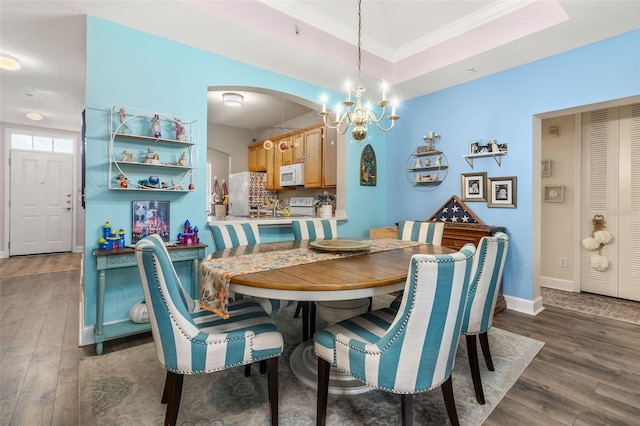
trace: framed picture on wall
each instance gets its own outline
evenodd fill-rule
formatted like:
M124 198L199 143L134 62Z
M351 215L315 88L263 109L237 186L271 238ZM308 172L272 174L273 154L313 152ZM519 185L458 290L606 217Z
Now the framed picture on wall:
M487 176L486 172L481 172L479 173L473 173L461 174L461 197L463 201L486 201L486 188Z
M541 176L544 177L550 177L551 175L551 160L545 160L541 162Z
M487 187L488 199L487 203L488 207L497 208L516 208L517 182L517 177L514 176L510 177L506 177L488 178L488 183Z
M551 202L562 203L564 198L564 186L544 186L544 202Z
M136 243L147 236L153 234L158 234L167 243L170 239L170 201L132 201L132 243Z

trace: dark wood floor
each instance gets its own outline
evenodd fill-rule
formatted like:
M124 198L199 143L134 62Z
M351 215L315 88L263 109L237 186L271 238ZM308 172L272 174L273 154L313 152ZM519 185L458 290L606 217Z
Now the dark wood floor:
M493 412L485 425L640 425L640 326L551 307L534 317L509 311L504 312L495 318L494 326L543 341L547 344ZM78 347L78 312L80 271L61 272L0 279L0 425L77 425L79 416L78 399L78 364L81 357L95 355L94 347ZM105 352L117 350L151 340L148 334L140 338L106 342Z

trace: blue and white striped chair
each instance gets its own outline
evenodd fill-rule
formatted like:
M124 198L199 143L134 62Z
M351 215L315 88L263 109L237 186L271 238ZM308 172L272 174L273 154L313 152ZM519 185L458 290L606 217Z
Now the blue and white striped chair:
M443 235L445 226L444 222L411 221L409 219L405 221L399 221L398 238L402 240L415 241L437 245L441 245Z
M305 240L309 239L313 240L318 239L333 239L337 238L337 221L334 219L308 219L306 220L292 220L292 225L294 237L295 240Z
M463 319L461 331L466 337L468 356L477 401L481 404L485 403L479 367L476 340L476 335L478 335L485 360L488 370L494 371L488 340L487 331L491 328L498 294L502 277L509 244L509 237L504 232L497 232L494 236L482 238L479 243L472 267L470 287L465 312Z
M317 424L325 425L330 366L334 366L372 387L401 395L403 424L412 424L412 395L441 387L450 421L454 425L458 424L451 377L468 290L472 260L475 250L474 244L467 244L459 252L443 255L414 255L411 260L403 298L398 311L384 308L342 321L316 333L314 337L318 368Z
M209 225L215 246L215 250L223 250L229 248L256 244L260 243L259 231L256 223L243 223L241 224L221 224ZM271 299L255 298L271 316L282 308L292 305L294 301ZM243 294L232 294L231 299L238 300L245 298Z
M240 300L229 305L230 319L224 320L217 315L203 309L184 291L161 238L154 234L136 243L136 255L158 360L167 371L162 403L167 403L165 424L176 425L184 376L215 372L260 361L266 361L268 372L268 382L271 418L271 424L278 424L278 359L283 350L283 338L273 321L258 303L250 299Z

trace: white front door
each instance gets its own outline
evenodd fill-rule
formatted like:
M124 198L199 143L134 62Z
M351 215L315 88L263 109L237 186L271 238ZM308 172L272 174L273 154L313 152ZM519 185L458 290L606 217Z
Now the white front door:
M9 256L72 251L72 233L73 211L72 195L73 185L72 179L73 156L68 154L44 153L40 152L11 150L10 193L10 219Z

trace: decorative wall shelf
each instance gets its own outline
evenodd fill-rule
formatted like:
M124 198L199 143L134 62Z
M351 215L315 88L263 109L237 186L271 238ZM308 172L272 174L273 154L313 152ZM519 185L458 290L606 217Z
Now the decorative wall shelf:
M471 167L473 170L474 166L474 159L478 158L482 158L493 157L500 168L501 164L501 157L507 154L506 152L488 152L490 153L485 153L471 154L463 155L463 157L466 161Z
M117 106L111 108L109 158L108 188L112 190L127 191L154 191L187 192L195 187L194 178L197 178L197 157L198 125L197 120L181 119L171 115L156 113ZM158 132L161 136L153 136L154 132Z
M448 173L448 159L442 151L433 150L421 152L416 151L411 154L407 160L405 168L406 179L413 185L419 187L434 187L440 185L445 179Z

